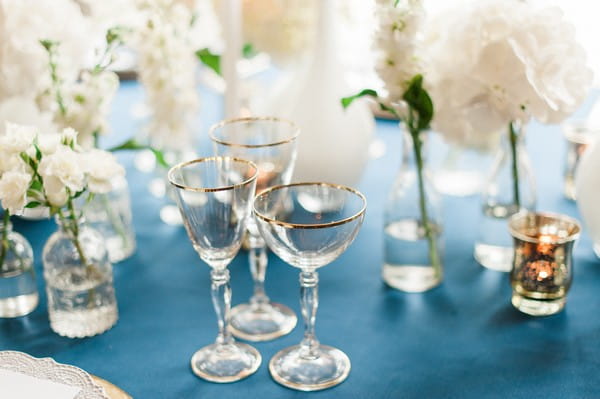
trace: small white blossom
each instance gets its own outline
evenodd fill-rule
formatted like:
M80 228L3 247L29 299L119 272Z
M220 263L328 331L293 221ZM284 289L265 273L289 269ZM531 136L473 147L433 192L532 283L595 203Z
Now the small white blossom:
M0 200L3 208L7 210L12 214L21 214L27 202L27 193L31 180L31 175L27 173L18 171L7 171L0 176Z
M84 161L84 168L87 175L87 182L89 191L93 193L107 193L113 189L113 182L115 178L125 176L125 169L119 164L114 155L106 151L95 149L89 151L82 154L82 157Z

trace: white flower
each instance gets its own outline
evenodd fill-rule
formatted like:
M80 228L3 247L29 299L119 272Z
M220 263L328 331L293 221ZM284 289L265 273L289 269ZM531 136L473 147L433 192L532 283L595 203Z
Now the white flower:
M377 0L376 14L377 26L375 37L376 61L376 72L382 80L388 93L389 102L399 102L408 87L408 82L416 75L422 72L424 61L421 54L418 34L422 28L425 16L422 0Z
M558 8L537 8L529 3L515 0L490 0L471 3L468 7L448 11L430 26L435 31L428 36L435 39L427 42L430 53L430 62L426 77L435 106L434 128L444 134L449 140L472 146L482 146L500 130L506 130L509 122L519 120L525 123L534 118L543 123L558 123L572 113L584 99L592 82L592 71L587 67L584 50L575 40L573 26L566 21Z
M27 202L27 193L31 180L31 175L27 173L16 171L6 171L0 178L0 199L3 208L8 210L12 214L20 214L23 210Z
M50 87L50 74L48 68L48 55L38 41L45 39L60 42L61 61L57 71L62 79L73 80L87 61L86 55L92 50L90 44L89 23L83 15L78 4L71 0L0 0L0 71L0 99L18 96L37 97Z
M30 148L37 133L37 128L33 126L27 126L19 125L7 122L5 126L5 132L0 138L0 149L9 154L19 154Z
M60 132L61 142L66 145L70 145L76 143L77 141L78 132L74 129L70 127L63 129L61 133Z
M109 71L104 71L97 73L83 72L81 79L69 85L65 85L63 95L66 111L66 115L57 114L56 122L62 126L71 127L79 132L78 143L84 148L90 148L94 146L94 134L102 135L109 132L108 117L112 100L119 86L118 76L114 73Z
M37 136L38 147L43 155L48 155L53 153L59 148L62 139L60 135L52 133L46 134L41 134Z
M190 129L196 115L199 103L196 85L196 73L197 63L194 53L195 49L192 45L190 23L181 21L191 21L192 15L189 9L183 5L169 0L140 0L138 4L139 11L144 17L142 23L136 26L130 38L130 43L138 53L139 79L145 89L147 102L151 112L151 118L147 130L153 144L160 148L177 150L189 146L191 138Z
M84 161L84 168L87 175L87 182L89 191L95 193L106 193L112 190L113 188L112 182L115 181L115 178L124 176L125 172L123 167L119 164L114 155L106 151L95 149L89 151L82 154L82 157Z
M53 154L43 156L38 168L39 173L43 179L44 185L44 190L51 204L55 206L62 206L67 201L67 188L72 195L84 189L85 185L85 175L81 156L68 146L60 145Z

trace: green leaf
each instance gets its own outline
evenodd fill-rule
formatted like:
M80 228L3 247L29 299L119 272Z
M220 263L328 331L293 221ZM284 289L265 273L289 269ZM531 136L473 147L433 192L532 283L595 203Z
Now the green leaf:
M39 41L42 46L49 52L53 50L53 48L59 44L59 42L46 39Z
M207 48L197 50L195 54L202 64L213 70L217 75L221 75L221 56L213 53Z
M85 189L83 190L77 192L77 194L76 192L74 196L72 196L72 199L75 199L81 196L86 190Z
M36 160L39 162L41 160L42 156L42 154L37 144L34 144L34 146L36 154ZM37 142L37 137L36 140Z
M36 201L32 201L28 203L25 207L26 208L34 208L42 205L41 204L41 203Z
M42 190L42 184L40 180L33 180L30 186L31 191L32 190L41 192Z
M341 99L341 103L344 109L348 107L351 104L357 99L365 96L369 96L373 97L377 99L379 98L378 94L375 90L369 89L365 89L360 92L354 95L347 97L345 97Z
M433 117L434 113L433 103L428 93L423 87L423 76L419 74L414 76L409 83L409 86L403 96L403 100L407 103L410 108L418 114L418 123L416 127L420 130L427 129Z
M258 54L258 53L254 47L251 43L247 43L243 45L242 54L245 59L252 58Z
M170 166L166 161L164 155L161 151L154 148L148 145L143 145L135 141L135 139L131 139L117 146L111 148L107 150L113 152L125 150L142 150L146 149L151 151L154 155L156 160L159 165L165 168L169 168Z

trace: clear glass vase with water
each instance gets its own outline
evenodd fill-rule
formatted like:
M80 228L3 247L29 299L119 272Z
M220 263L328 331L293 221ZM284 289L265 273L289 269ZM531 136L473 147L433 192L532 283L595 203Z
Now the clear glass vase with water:
M524 130L518 123L511 123L505 135L504 133L482 195L482 216L478 226L478 234L475 245L474 254L475 259L484 267L499 271L508 272L512 269L513 251L512 239L508 229L508 219L513 215L521 211L534 211L536 203L535 181L528 154L524 144Z
M406 292L423 292L435 287L442 281L443 273L442 256L443 252L441 210L441 199L430 179L424 160L423 142L419 143L421 159L417 159L412 136L404 130L403 141L402 163L387 199L384 214L384 261L382 276L387 285ZM426 139L422 132L420 140Z
M102 235L95 230L85 225L82 218L76 219L69 216L56 216L59 230L51 235L45 245L43 252L44 275L48 300L48 310L51 328L60 335L75 338L88 337L102 333L109 329L117 322L118 313L113 280L112 268Z
M21 234L14 232L7 213L5 213L3 220L0 220L0 318L7 318L19 317L31 313L37 306L39 299L33 263L33 251L28 241Z
M112 182L113 189L109 192L104 194L95 194L92 200L82 199L82 208L85 219L89 226L101 233L104 238L109 257L110 263L116 263L126 259L134 253L136 248L136 243L135 232L133 227L131 205L128 183L124 176L120 176Z

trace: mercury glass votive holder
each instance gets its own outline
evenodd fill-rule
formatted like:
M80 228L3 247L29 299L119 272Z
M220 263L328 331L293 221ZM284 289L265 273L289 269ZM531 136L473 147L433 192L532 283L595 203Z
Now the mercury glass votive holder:
M562 130L567 141L566 154L564 173L564 193L565 197L571 200L576 200L575 179L577 168L582 157L585 152L600 134L600 127L591 125L584 121L572 121L562 124Z
M510 274L510 279L512 287L512 303L515 308L524 313L535 316L542 316L554 314L560 312L565 306L567 293L571 285L573 273L572 251L581 229L578 221L565 215L546 213L518 213L509 219L509 230L514 240L514 255L513 268Z

